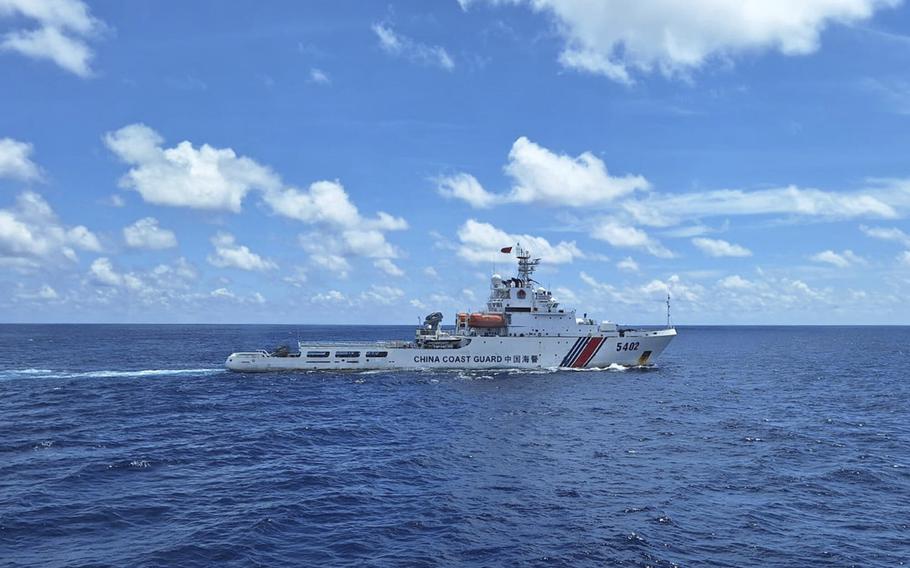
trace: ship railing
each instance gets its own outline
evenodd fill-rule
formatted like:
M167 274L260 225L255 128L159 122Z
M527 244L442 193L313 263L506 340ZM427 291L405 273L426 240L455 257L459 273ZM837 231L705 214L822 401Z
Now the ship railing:
M321 348L330 349L340 347L353 347L355 346L364 347L409 348L414 346L412 342L400 340L368 341L370 340L360 341L332 341L310 342L302 340L298 342L298 348L314 350Z

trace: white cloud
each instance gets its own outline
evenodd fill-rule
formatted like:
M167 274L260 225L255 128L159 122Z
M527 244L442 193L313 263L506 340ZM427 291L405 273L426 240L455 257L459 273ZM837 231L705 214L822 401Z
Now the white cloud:
M99 283L115 287L123 285L124 280L123 275L116 272L110 259L106 257L101 257L94 260L90 267L90 275Z
M177 243L176 235L171 231L160 227L158 220L152 217L145 217L128 226L123 229L123 233L126 244L130 247L158 250L176 247Z
M302 191L295 188L289 188L267 192L264 197L265 201L275 213L309 223L315 223L322 222L342 227L352 227L360 223L360 216L358 210L350 200L343 187L338 182L320 181L312 184L308 190Z
M898 262L905 266L910 267L910 250L904 251L898 256Z
M628 175L621 177L610 176L603 161L589 152L585 152L575 158L564 154L557 154L532 142L523 136L514 142L505 171L515 180L509 200L524 203L540 202L552 205L569 205L579 207L606 203L618 197L632 193L637 190L646 190L649 186L647 180L641 176Z
M743 290L753 288L754 284L738 275L732 275L724 278L717 283L722 288L733 290Z
M331 290L325 293L319 293L311 297L311 302L324 304L341 303L346 302L347 300L346 296L338 290Z
M197 271L183 258L179 258L173 265L161 264L150 270L142 272L128 272L118 271L109 257L99 257L92 262L89 269L89 277L94 282L110 288L136 294L142 299L148 301L165 301L179 299L174 295L175 291L188 289L190 283L198 278Z
M210 296L214 298L229 299L236 299L237 296L227 288L222 287L211 291Z
M311 68L309 72L309 82L319 85L330 85L331 81L330 77L322 70L317 68Z
M555 20L558 33L563 37L565 44L559 60L564 67L606 76L621 83L632 83L632 74L658 71L667 76L687 76L710 61L727 61L736 56L764 51L778 51L785 55L805 55L818 50L820 34L829 24L849 24L869 19L877 9L899 5L899 0L803 0L795 3L788 0L690 0L686 2L671 0L656 0L645 2L634 0L487 0L493 3L528 4L533 11L545 13ZM460 0L463 7L479 0Z
M308 281L308 276L305 268L301 266L297 266L294 270L293 274L284 277L283 281L295 287L300 288Z
M864 264L866 261L848 249L843 251L842 253L838 253L832 250L827 250L817 253L809 258L815 262L826 263L839 268L846 268L855 264Z
M501 248L518 243L530 251L533 256L543 258L547 264L571 263L574 259L583 257L583 253L579 250L574 241L570 242L562 241L554 245L544 238L525 234L511 234L501 230L488 223L479 222L473 219L469 219L458 229L458 236L461 244L457 249L459 256L472 263L503 262L507 259L511 262L510 258L500 252Z
M899 212L885 200L892 197L896 206L903 197L904 190L898 188L885 192L833 192L789 186L787 187L753 191L733 190L721 190L672 194L651 194L648 199L628 200L622 203L622 207L640 223L655 226L670 226L695 218L720 216L773 214L824 217L834 219L861 217L895 218Z
M148 277L157 288L178 287L183 287L186 283L197 279L198 275L196 270L185 258L181 257L176 260L173 265L165 264L159 264L151 270Z
M498 203L503 201L502 196L486 191L481 185L475 177L465 173L461 173L450 176L441 177L437 179L437 190L442 197L460 199L466 202L475 208L488 208Z
M666 280L654 279L647 283L639 286L620 289L610 284L601 282L585 272L579 274L581 280L590 286L595 293L613 302L631 305L653 305L655 301L665 301L668 291L674 298L693 303L699 302L705 291L701 285L684 283L679 276L674 274Z
M215 248L214 254L207 256L208 262L214 266L223 268L231 267L249 271L264 271L277 268L276 264L272 261L252 252L247 246L237 244L234 236L225 232L219 232L210 240Z
M558 287L552 290L555 299L562 303L573 305L577 305L579 302L579 298L571 289L564 287Z
M360 294L360 299L369 303L376 303L385 305L389 305L397 302L405 295L404 291L396 287L375 285L372 285L370 289Z
M321 252L316 252L311 249L310 261L317 267L332 273L337 277L342 279L347 278L351 268L350 262L344 257L336 254L328 254Z
M639 272L639 265L634 259L630 257L626 257L626 258L616 263L616 266L619 270L627 272Z
M863 225L860 228L863 233L872 238L893 241L910 248L910 235L898 228L874 227L870 227Z
M239 295L227 288L222 287L212 290L208 295L209 297L218 300L234 302L241 304L256 304L261 305L267 302L266 301L265 297L257 291L247 296L243 296Z
M0 178L4 177L26 181L36 180L41 177L39 167L29 158L34 149L31 144L15 140L11 138L0 138Z
M33 292L27 291L22 291L16 294L16 298L20 299L33 301L37 300L42 301L51 301L60 299L60 297L56 290L48 284L43 284L38 290Z
M531 141L525 137L520 137L513 144L505 170L512 180L511 190L506 195L486 191L474 177L463 173L438 179L438 190L445 197L462 199L474 207L483 208L502 203L538 203L546 205L564 207L586 207L604 205L636 191L646 191L650 185L642 175L610 176L604 162L590 152L585 152L576 157L556 153Z
M393 262L386 258L379 259L374 262L374 266L390 276L400 277L405 275L405 272Z
M615 247L622 248L639 248L659 258L673 258L673 253L656 240L651 237L643 230L630 226L623 225L611 220L607 220L596 224L590 235L596 239L605 241Z
M382 23L376 23L371 27L378 39L380 47L386 52L392 55L401 56L418 63L438 67L450 72L455 66L454 60L444 48L440 46L423 44L396 32L389 25Z
M423 273L427 276L435 279L439 278L439 274L435 268L431 266L428 266L423 269Z
M734 244L724 240L700 237L692 239L692 243L705 254L712 257L747 257L753 255L750 250L740 245Z
M239 212L245 195L255 190L260 191L263 202L276 214L317 226L319 231L301 237L301 243L314 256L317 265L349 268L345 256L392 259L398 256L398 250L386 240L386 232L407 229L408 223L403 219L380 211L370 218L362 215L338 181L317 181L305 189L285 186L277 173L247 157L239 156L231 149L220 149L204 144L197 149L187 140L172 148L162 148L163 140L155 131L141 124L133 124L105 136L105 142L114 153L133 167L121 180L121 185L136 190L146 201L157 204Z
M104 136L105 145L123 161L134 167L119 181L122 187L136 190L147 202L162 205L240 212L242 199L253 189L274 190L280 187L280 178L269 169L246 157L239 156L230 148L220 149L204 144L197 149L187 140L172 148L162 148L163 139L157 132L142 124L132 124Z
M84 78L92 75L91 62L94 54L87 42L91 39L97 37L103 28L103 24L91 15L88 6L80 0L0 0L0 17L24 18L37 24L37 28L13 30L4 34L0 40L0 50L15 52L36 59L49 59L62 68Z
M0 209L0 259L16 258L31 262L49 260L56 256L61 255L71 260L76 260L75 248L95 252L102 250L97 237L83 225L69 227L62 225L48 203L38 193L26 192L19 195L15 206L9 209Z
M399 252L386 240L385 232L407 229L408 223L404 220L380 211L374 218L366 218L362 216L342 186L338 182L320 181L313 183L306 191L293 188L272 191L264 193L264 200L276 214L321 226L324 230L299 236L302 247L313 255L322 257L321 261L336 260L330 257L361 256L372 258L396 258ZM326 262L317 261L323 266L328 267ZM342 263L334 262L336 266Z

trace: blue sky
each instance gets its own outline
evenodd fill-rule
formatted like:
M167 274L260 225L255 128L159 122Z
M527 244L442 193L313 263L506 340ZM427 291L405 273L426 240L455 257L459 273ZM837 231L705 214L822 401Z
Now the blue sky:
M910 8L898 0L743 1L509 0L358 2L84 2L77 0L0 0L0 322L161 322L412 323L427 312L481 308L492 270L509 273L512 266L498 248L520 241L545 258L539 280L566 303L599 318L639 324L662 323L668 288L677 324L907 324L910 310L904 300L910 281L910 166L907 158L910 112Z

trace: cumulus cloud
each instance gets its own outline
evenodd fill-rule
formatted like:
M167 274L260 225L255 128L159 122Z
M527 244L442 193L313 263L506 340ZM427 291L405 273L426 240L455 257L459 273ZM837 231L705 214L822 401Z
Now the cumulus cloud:
M101 245L97 237L85 227L80 225L69 227L62 224L48 203L38 194L31 192L24 192L19 196L15 205L8 209L0 209L0 259L17 259L28 265L51 260L58 255L72 260L76 259L76 249L96 252L101 250Z
M110 286L121 286L124 281L123 275L116 272L110 259L106 257L101 257L94 260L91 265L89 270L90 274L95 281L102 284Z
M462 173L438 179L438 191L445 197L461 199L475 207L482 208L501 203L538 203L551 206L582 207L604 205L636 191L643 191L649 189L649 183L642 175L610 176L604 162L590 152L585 152L576 157L554 152L531 141L523 136L515 141L509 154L505 171L512 181L511 191L504 194L489 192L472 176Z
M147 202L166 205L239 212L245 197L252 191L259 192L263 202L274 214L297 220L316 227L318 231L301 237L301 242L313 256L312 261L318 266L349 269L348 256L394 259L399 255L397 249L386 240L386 232L406 229L408 225L404 219L380 211L370 218L361 214L339 181L318 181L303 189L284 185L279 175L248 157L239 156L230 148L215 148L206 144L196 148L187 140L171 148L164 148L162 136L143 124L133 124L105 135L105 143L120 158L133 167L121 180L121 186L137 191Z
M747 257L753 255L750 250L740 245L734 244L724 240L700 237L692 239L692 243L705 254L712 257Z
M311 253L310 260L316 266L333 274L337 277L343 279L348 277L349 272L352 268L349 261L345 257L335 254L326 253L320 250L317 242L308 240L308 244L304 246L304 249Z
M831 24L850 24L868 19L879 9L898 5L900 0L807 0L795 3L787 0L742 0L735 2L712 0L692 0L685 2L666 0L643 2L632 0L486 0L496 4L507 3L522 4L553 19L565 45L558 59L564 67L604 76L622 83L633 83L633 74L659 72L669 77L685 77L712 60L727 61L739 55L764 51L777 51L785 55L806 55L818 50L822 31ZM460 0L463 7L482 0Z
M639 265L632 257L627 257L623 259L616 263L616 267L620 270L626 272L639 272Z
M910 247L910 235L909 235L900 229L895 227L870 227L863 225L860 228L864 234L872 238L896 242L906 247Z
M140 248L158 250L176 247L177 243L176 235L170 230L161 228L157 219L150 217L145 217L126 227L123 230L124 239L127 245L132 248Z
M396 287L376 285L372 285L369 290L365 291L360 295L360 299L369 303L376 303L385 305L389 305L397 302L403 298L405 294L404 291Z
M104 142L111 151L133 168L119 180L122 187L137 191L145 201L153 204L239 212L243 198L253 189L268 190L279 189L281 179L268 168L247 157L239 156L230 148L220 149L204 144L197 149L188 141L181 142L171 149L162 147L164 140L157 132L143 124L132 124L105 135Z
M458 236L460 244L457 249L458 255L471 263L482 263L502 261L507 257L499 251L503 247L518 243L530 251L533 256L544 258L547 263L554 264L569 263L576 259L584 256L582 252L576 245L574 241L569 242L563 241L553 245L545 238L524 234L510 234L489 224L480 222L470 218L458 229Z
M215 249L213 254L207 257L208 262L214 266L222 268L229 267L250 271L265 271L277 268L276 264L272 261L264 258L253 252L246 246L238 244L234 236L225 232L219 232L210 239Z
M910 268L910 250L904 251L898 256L898 263L902 265Z
M344 260L347 255L392 259L398 257L398 251L386 239L385 232L407 229L408 225L405 220L382 212L371 218L363 217L339 182L321 181L314 183L306 190L291 188L269 191L264 194L264 200L274 213L327 229L299 236L301 246L311 254L315 263L327 268L346 270L350 268Z
M318 293L310 298L311 302L322 304L334 304L347 302L347 297L342 292L335 290L331 290L324 293Z
M406 274L402 269L389 259L383 258L384 259L379 259L374 262L374 266L388 275L398 277L404 276Z
M87 77L92 74L91 63L94 54L88 42L99 35L105 25L92 16L87 5L80 0L0 0L0 18L22 18L38 27L11 30L0 38L0 51L14 52L36 59L44 59L52 61L60 67L81 77Z
M666 280L654 279L644 284L631 287L618 288L608 283L602 282L585 272L580 272L579 277L585 283L597 294L606 298L610 301L631 305L652 304L656 301L665 301L668 292L675 298L694 303L698 303L705 293L704 287L698 284L684 282L679 276L674 274Z
M390 25L383 23L376 23L371 27L376 36L383 51L392 55L400 56L420 64L438 67L445 70L450 71L455 67L454 61L445 48L437 45L429 45L418 42L395 31Z
M651 237L643 230L630 226L624 225L612 220L606 220L595 225L591 233L592 238L605 241L615 247L622 248L639 248L659 258L671 258L675 255L659 242Z
M33 147L31 144L15 140L11 138L0 138L0 178L9 178L24 181L31 181L41 178L40 170L30 157L33 151Z
M14 295L18 299L30 301L48 302L60 299L60 296L54 288L47 284L43 284L37 291L21 290Z
M816 262L825 263L840 268L846 268L855 264L865 264L865 260L848 249L838 253L832 250L826 250L811 256L810 259Z
M209 294L209 297L219 300L224 300L244 304L264 304L266 301L265 297L259 292L254 292L247 296L240 296L229 289L224 287L223 287L212 290Z
M444 176L437 179L437 190L443 197L463 200L475 208L487 208L504 201L503 197L485 190L476 178L469 174L459 173L451 176Z
M300 288L308 281L308 276L305 268L301 266L297 266L292 274L287 276L283 277L283 281L292 286Z
M718 281L718 285L722 288L732 290L746 290L752 288L754 284L738 275L730 275Z
M318 85L331 85L331 80L327 73L320 69L316 68L311 68L309 74L309 82Z

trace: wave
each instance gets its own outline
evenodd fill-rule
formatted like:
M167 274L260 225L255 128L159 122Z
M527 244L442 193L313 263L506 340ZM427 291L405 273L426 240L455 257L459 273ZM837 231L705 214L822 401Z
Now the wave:
M225 372L224 368L167 369L119 370L66 371L30 368L24 369L0 370L0 379L31 378L58 378L62 379L81 378L138 378L191 375L211 375Z

